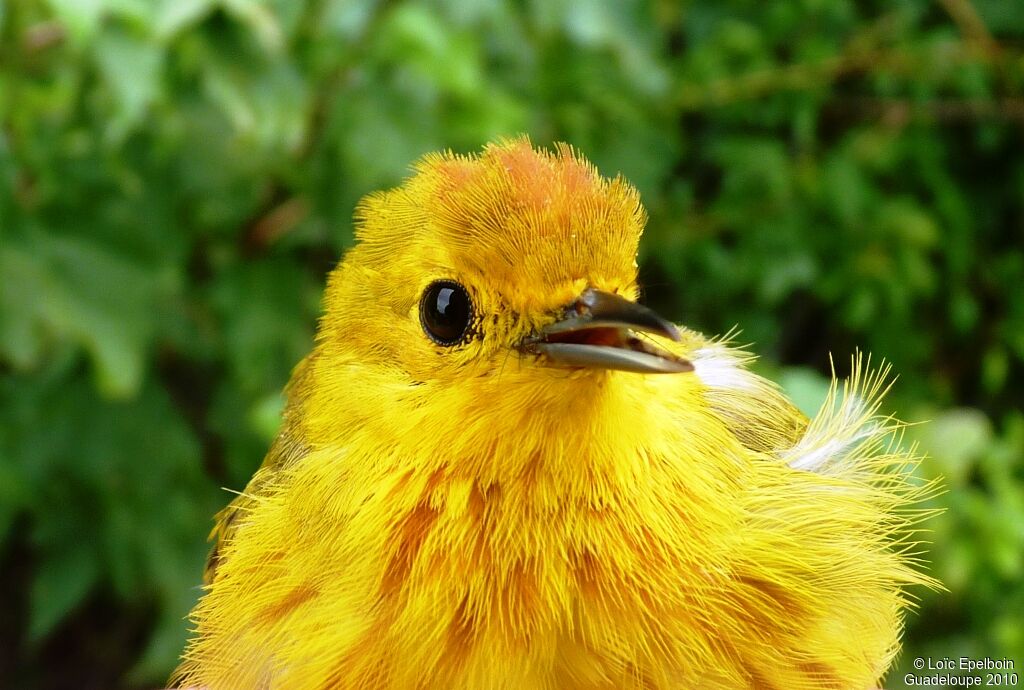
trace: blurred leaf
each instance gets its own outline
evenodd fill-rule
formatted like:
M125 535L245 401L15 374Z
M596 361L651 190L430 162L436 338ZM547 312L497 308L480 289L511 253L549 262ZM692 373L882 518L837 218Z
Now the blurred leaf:
M282 31L277 19L265 3L255 0L221 0L222 5L237 18L248 26L260 42L265 50L276 51L282 47L283 39Z
M813 417L820 409L826 398L830 385L829 379L814 371L804 368L787 368L782 370L776 380L800 411L809 417Z
M110 30L102 33L95 47L96 60L102 74L112 90L119 105L105 135L114 140L121 138L145 116L147 108L156 100L160 93L160 75L163 57L163 52L160 46L149 41L123 32Z
M280 427L285 400L281 394L272 394L257 401L250 411L249 419L252 430L259 435L268 446L277 434Z
M0 291L0 351L5 359L19 369L27 369L33 366L38 360L42 346L39 326L36 322L41 316L32 305L43 285L45 278L38 261L28 254L10 247L0 247L0 274L5 276L6 284L4 290Z
M351 39L362 33L371 19L380 2L376 0L327 0L324 7L322 21L329 33L343 39Z
M166 40L191 24L199 20L217 4L217 0L158 0L156 14L153 28L157 37Z
M23 260L37 263L34 268L25 267L23 275L37 282L17 285L23 303L18 309L30 323L52 330L55 334L74 337L89 351L96 366L97 384L107 395L118 397L130 396L137 390L142 378L148 338L153 328L151 305L155 287L143 269L127 262L95 245L74 239L52 237L35 246L39 252L36 258ZM22 323L13 325L21 330L32 327Z
M154 597L180 622L195 594L194 586L205 551L205 529L218 501L202 477L196 441L160 389L149 384L131 402L112 402L98 398L86 380L63 368L32 379L0 378L0 405L17 419L17 426L0 434L0 453L14 457L34 498L32 539L40 565L31 587L29 638L38 644L99 584L111 585L122 598L142 603ZM163 668L173 660L165 654L162 658Z
M222 51L215 61L206 66L203 72L205 89L211 100L220 107L237 134L264 147L280 147L287 150L295 149L302 140L305 123L304 108L307 97L305 86L290 64L284 63L273 63L260 70L241 70L226 59Z
M14 464L12 459L4 455L5 451L0 445L0 544L5 543L7 535L17 514L31 504L31 495L28 489L28 484L18 466Z
M40 564L39 573L33 581L30 601L31 619L28 631L29 641L37 643L49 634L58 623L76 606L83 600L100 576L99 560L89 545L84 542L66 545L64 549L48 555Z
M316 292L307 275L292 265L282 261L268 260L237 265L221 275L211 295L211 302L219 311L225 325L225 346L242 389L248 391L265 391L269 382L284 380L293 367L310 349L312 342L312 325L315 313L307 296Z
M54 13L77 41L83 42L91 38L98 28L104 12L105 6L104 0L46 0Z
M962 408L943 412L923 427L922 449L929 454L950 487L957 487L963 484L984 451L993 443L993 431L989 419L979 410Z
M1024 32L1024 6L1018 3L1006 2L999 0L973 0L983 23L993 32L1017 33Z
M406 4L401 6L391 13L388 23L383 27L378 48L398 64L413 67L432 83L461 96L470 96L480 91L484 77L479 67L479 59L471 36L457 33L438 16L423 6Z

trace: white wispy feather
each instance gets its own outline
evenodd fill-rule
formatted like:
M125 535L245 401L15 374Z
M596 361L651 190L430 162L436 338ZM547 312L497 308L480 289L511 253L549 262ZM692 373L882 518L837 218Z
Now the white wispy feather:
M780 453L781 458L793 468L827 474L836 471L847 469L856 463L857 459L875 450L896 427L889 418L881 418L877 415L879 403L889 386L886 381L891 366L884 364L872 372L870 357L866 360L860 352L853 357L851 376L842 382L842 390L834 376L827 396L802 437L794 446Z
M742 350L727 347L723 342L714 342L697 350L692 357L695 372L699 379L708 387L728 390L751 391L758 389L757 377L744 366L752 358Z

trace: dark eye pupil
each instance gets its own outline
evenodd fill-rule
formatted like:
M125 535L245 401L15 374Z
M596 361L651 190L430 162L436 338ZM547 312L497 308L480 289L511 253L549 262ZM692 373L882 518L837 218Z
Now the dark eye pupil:
M455 281L443 280L432 283L425 291L420 304L421 323L428 336L437 343L443 345L454 345L462 340L470 324L472 312L469 296L465 289Z

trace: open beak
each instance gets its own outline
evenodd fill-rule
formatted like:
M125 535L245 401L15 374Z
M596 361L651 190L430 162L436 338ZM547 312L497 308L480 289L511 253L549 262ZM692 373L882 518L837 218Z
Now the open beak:
M681 338L675 326L650 309L617 295L588 288L571 304L567 306L562 319L542 329L539 334L528 339L523 345L524 350L544 355L551 363L564 366L610 369L640 373L676 373L693 371L692 363L667 351L640 337L636 333L651 333L677 341Z

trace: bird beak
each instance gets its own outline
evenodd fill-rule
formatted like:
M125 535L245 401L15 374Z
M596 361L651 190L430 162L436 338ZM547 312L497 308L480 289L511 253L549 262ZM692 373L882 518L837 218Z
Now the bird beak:
M549 325L523 343L523 350L544 355L553 365L618 370L639 373L676 373L693 371L691 362L658 347L648 340L637 337L636 333L651 333L676 341L680 340L679 332L674 325L650 309L617 295L589 288L563 310L563 318Z

